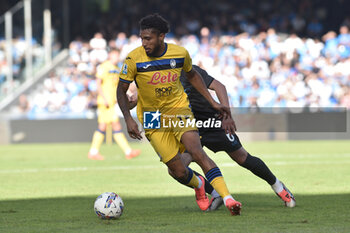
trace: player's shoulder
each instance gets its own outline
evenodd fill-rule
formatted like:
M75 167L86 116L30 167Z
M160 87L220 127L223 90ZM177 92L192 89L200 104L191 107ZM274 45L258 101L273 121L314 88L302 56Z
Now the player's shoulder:
M208 77L209 79L209 76L207 72L208 71L206 71L200 67L196 65L192 65L192 68L198 72L203 78L207 78Z
M174 50L185 53L187 51L186 48L182 47L182 46L171 43L167 43L168 49L170 50Z
M199 72L201 71L205 71L197 65L193 64L192 67L193 69Z
M130 52L128 54L126 58L124 59L127 60L134 60L134 61L143 56L145 52L144 53L144 48L141 46L138 47L134 49Z

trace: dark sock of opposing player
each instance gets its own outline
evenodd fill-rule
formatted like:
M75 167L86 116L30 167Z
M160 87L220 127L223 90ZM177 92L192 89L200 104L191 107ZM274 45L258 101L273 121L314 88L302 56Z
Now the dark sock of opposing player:
M241 166L249 170L254 174L259 177L263 179L268 183L271 185L275 184L276 180L276 178L267 166L260 158L253 156L248 153L246 160Z

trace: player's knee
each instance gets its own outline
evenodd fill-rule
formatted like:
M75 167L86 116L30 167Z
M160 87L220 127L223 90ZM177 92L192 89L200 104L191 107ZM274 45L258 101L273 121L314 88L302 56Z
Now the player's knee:
M243 148L242 146L242 148L236 151L229 153L230 157L236 162L240 165L244 164L245 160L246 161L248 154Z
M241 165L246 161L247 155L243 155L241 156L237 159L237 163L240 165Z
M184 165L187 166L191 163L193 159L192 158L191 154L190 154L186 152L182 154L181 153L181 158Z
M234 160L240 165L241 165L246 161L247 155L245 154L238 154L235 158Z

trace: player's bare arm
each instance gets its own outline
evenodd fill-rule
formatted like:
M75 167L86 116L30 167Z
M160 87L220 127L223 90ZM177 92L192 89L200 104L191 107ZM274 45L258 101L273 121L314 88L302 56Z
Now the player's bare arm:
M202 78L198 72L193 69L192 70L186 73L186 76L189 81L193 87L195 87L200 94L205 97L212 106L212 107L218 111L222 114L223 118L227 118L227 115L230 115L230 109L227 107L223 105L218 103L213 99L208 90Z
M135 107L136 107L138 99L137 94L137 88L134 82L132 82L131 84L130 82L129 88L127 92L127 96L129 101L129 108L130 110L134 108Z
M209 89L214 90L219 100L222 105L229 108L229 101L226 88L222 83L214 79L210 85L209 84ZM228 114L226 118L222 119L222 126L226 133L234 134L237 129L234 121L231 114L232 113Z
M128 98L126 93L129 87L129 83L121 82L118 83L117 92L117 98L119 105L120 108L123 114L127 127L128 132L130 137L134 139L138 139L138 140L142 139L141 133L138 128L138 126L134 119L132 117L130 113L129 99Z
M128 95L129 104L129 108L130 110L134 108L135 106L136 108L137 102L137 95L133 94L132 95Z

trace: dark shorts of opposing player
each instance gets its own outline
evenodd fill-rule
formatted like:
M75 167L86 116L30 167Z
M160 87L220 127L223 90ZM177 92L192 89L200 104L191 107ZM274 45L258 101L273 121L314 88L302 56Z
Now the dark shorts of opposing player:
M224 151L228 153L235 151L241 148L242 146L239 138L236 134L232 135L226 134L224 130L209 130L205 131L200 131L201 144L209 149L215 153L219 151Z

